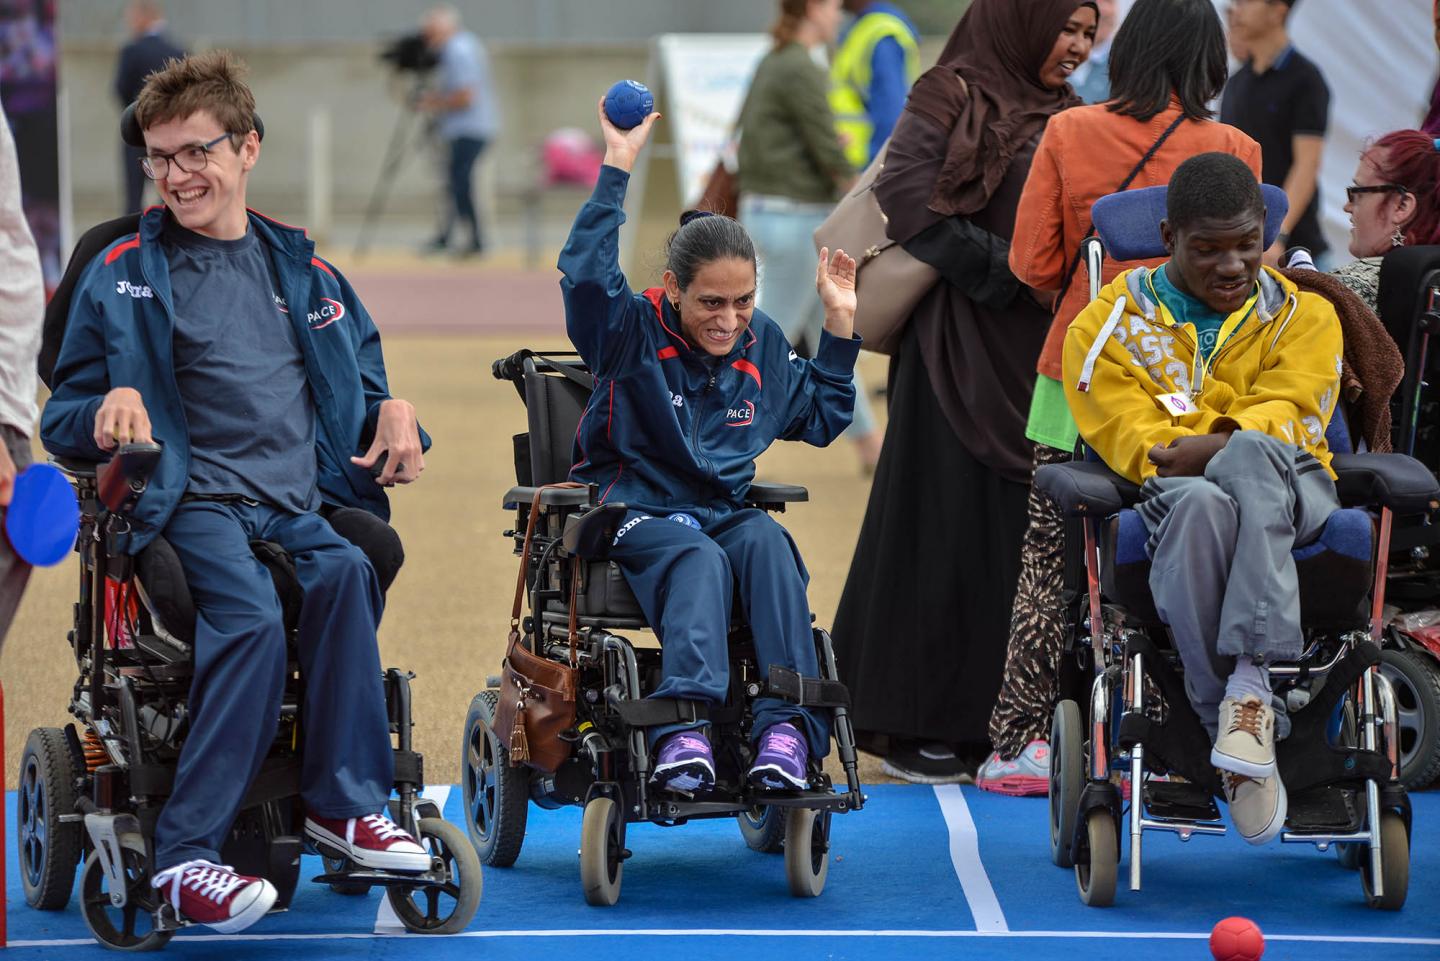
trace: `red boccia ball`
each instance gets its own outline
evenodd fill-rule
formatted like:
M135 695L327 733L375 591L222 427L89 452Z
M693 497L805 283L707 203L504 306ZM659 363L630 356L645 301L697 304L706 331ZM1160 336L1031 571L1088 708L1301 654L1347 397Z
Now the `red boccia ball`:
M1228 917L1215 924L1209 939L1209 945L1213 958L1217 961L1260 961L1265 949L1263 934L1255 923L1243 917Z

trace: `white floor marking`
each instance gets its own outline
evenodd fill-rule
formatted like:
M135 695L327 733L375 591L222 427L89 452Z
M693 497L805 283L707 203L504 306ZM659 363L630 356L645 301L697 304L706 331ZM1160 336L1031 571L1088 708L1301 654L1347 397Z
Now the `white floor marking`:
M404 934L405 930L383 889L379 889L381 896L374 929L374 934ZM452 785L428 785L421 793L421 797L434 801L439 806L442 816Z
M1209 932L1079 931L1048 930L991 932L971 930L917 930L833 929L756 931L752 929L588 929L464 931L450 937L472 938L645 937L823 938L1026 939L1140 940L1197 941L1209 940ZM428 937L424 935L346 933L239 934L227 935L180 934L180 943L222 942L353 940L404 937ZM1421 946L1440 946L1440 938L1324 935L1265 934L1266 941L1374 945ZM49 940L14 940L7 942L10 948L69 947L94 946L92 939L53 939Z
M1009 927L979 855L977 829L958 784L935 785L934 792L939 803L949 834L951 860L976 924L977 931L983 934L1001 934L1009 932Z

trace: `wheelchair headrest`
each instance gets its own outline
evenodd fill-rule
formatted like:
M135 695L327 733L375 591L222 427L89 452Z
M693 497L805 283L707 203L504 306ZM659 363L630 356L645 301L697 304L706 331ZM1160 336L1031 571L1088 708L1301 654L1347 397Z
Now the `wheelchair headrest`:
M1407 353L1418 320L1429 308L1429 288L1440 282L1433 274L1440 269L1440 246L1398 247L1384 255L1380 273L1378 300L1378 313L1387 330L1403 352ZM1429 355L1432 368L1440 356L1440 352L1432 349ZM1407 362L1418 363L1418 358L1407 358Z
M115 240L138 232L140 213L131 213L100 224L87 231L76 244L61 280L45 308L41 346L37 362L38 371L43 382L53 390L52 378L63 340L75 287L86 266L106 247Z
M1097 200L1092 207L1092 220L1108 256L1117 261L1145 260L1168 256L1160 236L1160 222L1166 218L1167 185L1111 193ZM1264 244L1267 250L1278 235L1288 208L1288 199L1281 188L1262 183L1261 190L1266 209Z
M135 117L136 102L132 102L123 110L120 124L120 128L123 141L128 145L142 148L146 146L142 129ZM252 122L260 140L264 140L264 126L258 113L252 116Z

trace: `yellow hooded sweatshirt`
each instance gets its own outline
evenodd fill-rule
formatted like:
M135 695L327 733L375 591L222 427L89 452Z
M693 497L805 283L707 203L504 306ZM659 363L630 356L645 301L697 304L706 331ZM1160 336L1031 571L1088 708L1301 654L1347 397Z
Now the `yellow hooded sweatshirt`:
M1167 445L1178 437L1232 430L1257 430L1300 446L1314 455L1334 477L1324 433L1338 400L1343 347L1340 322L1331 303L1316 294L1301 291L1276 271L1261 269L1258 294L1222 326L1219 343L1206 364L1197 358L1193 328L1175 324L1168 311L1156 304L1146 267L1121 273L1069 326L1064 345L1064 389L1080 434L1111 469L1138 484L1156 474L1147 454L1156 444Z

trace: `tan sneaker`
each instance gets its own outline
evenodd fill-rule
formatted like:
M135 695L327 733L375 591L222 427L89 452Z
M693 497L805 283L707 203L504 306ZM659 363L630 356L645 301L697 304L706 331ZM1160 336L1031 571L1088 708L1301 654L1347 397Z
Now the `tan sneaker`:
M1283 783L1278 775L1258 779L1221 770L1224 793L1233 823L1243 839L1254 845L1263 845L1274 839L1283 828L1287 812L1287 796Z
M1219 710L1219 734L1212 750L1211 763L1218 769L1257 779L1269 778L1277 774L1274 746L1275 717L1273 708L1258 698L1251 696L1239 701L1228 697L1222 700Z

